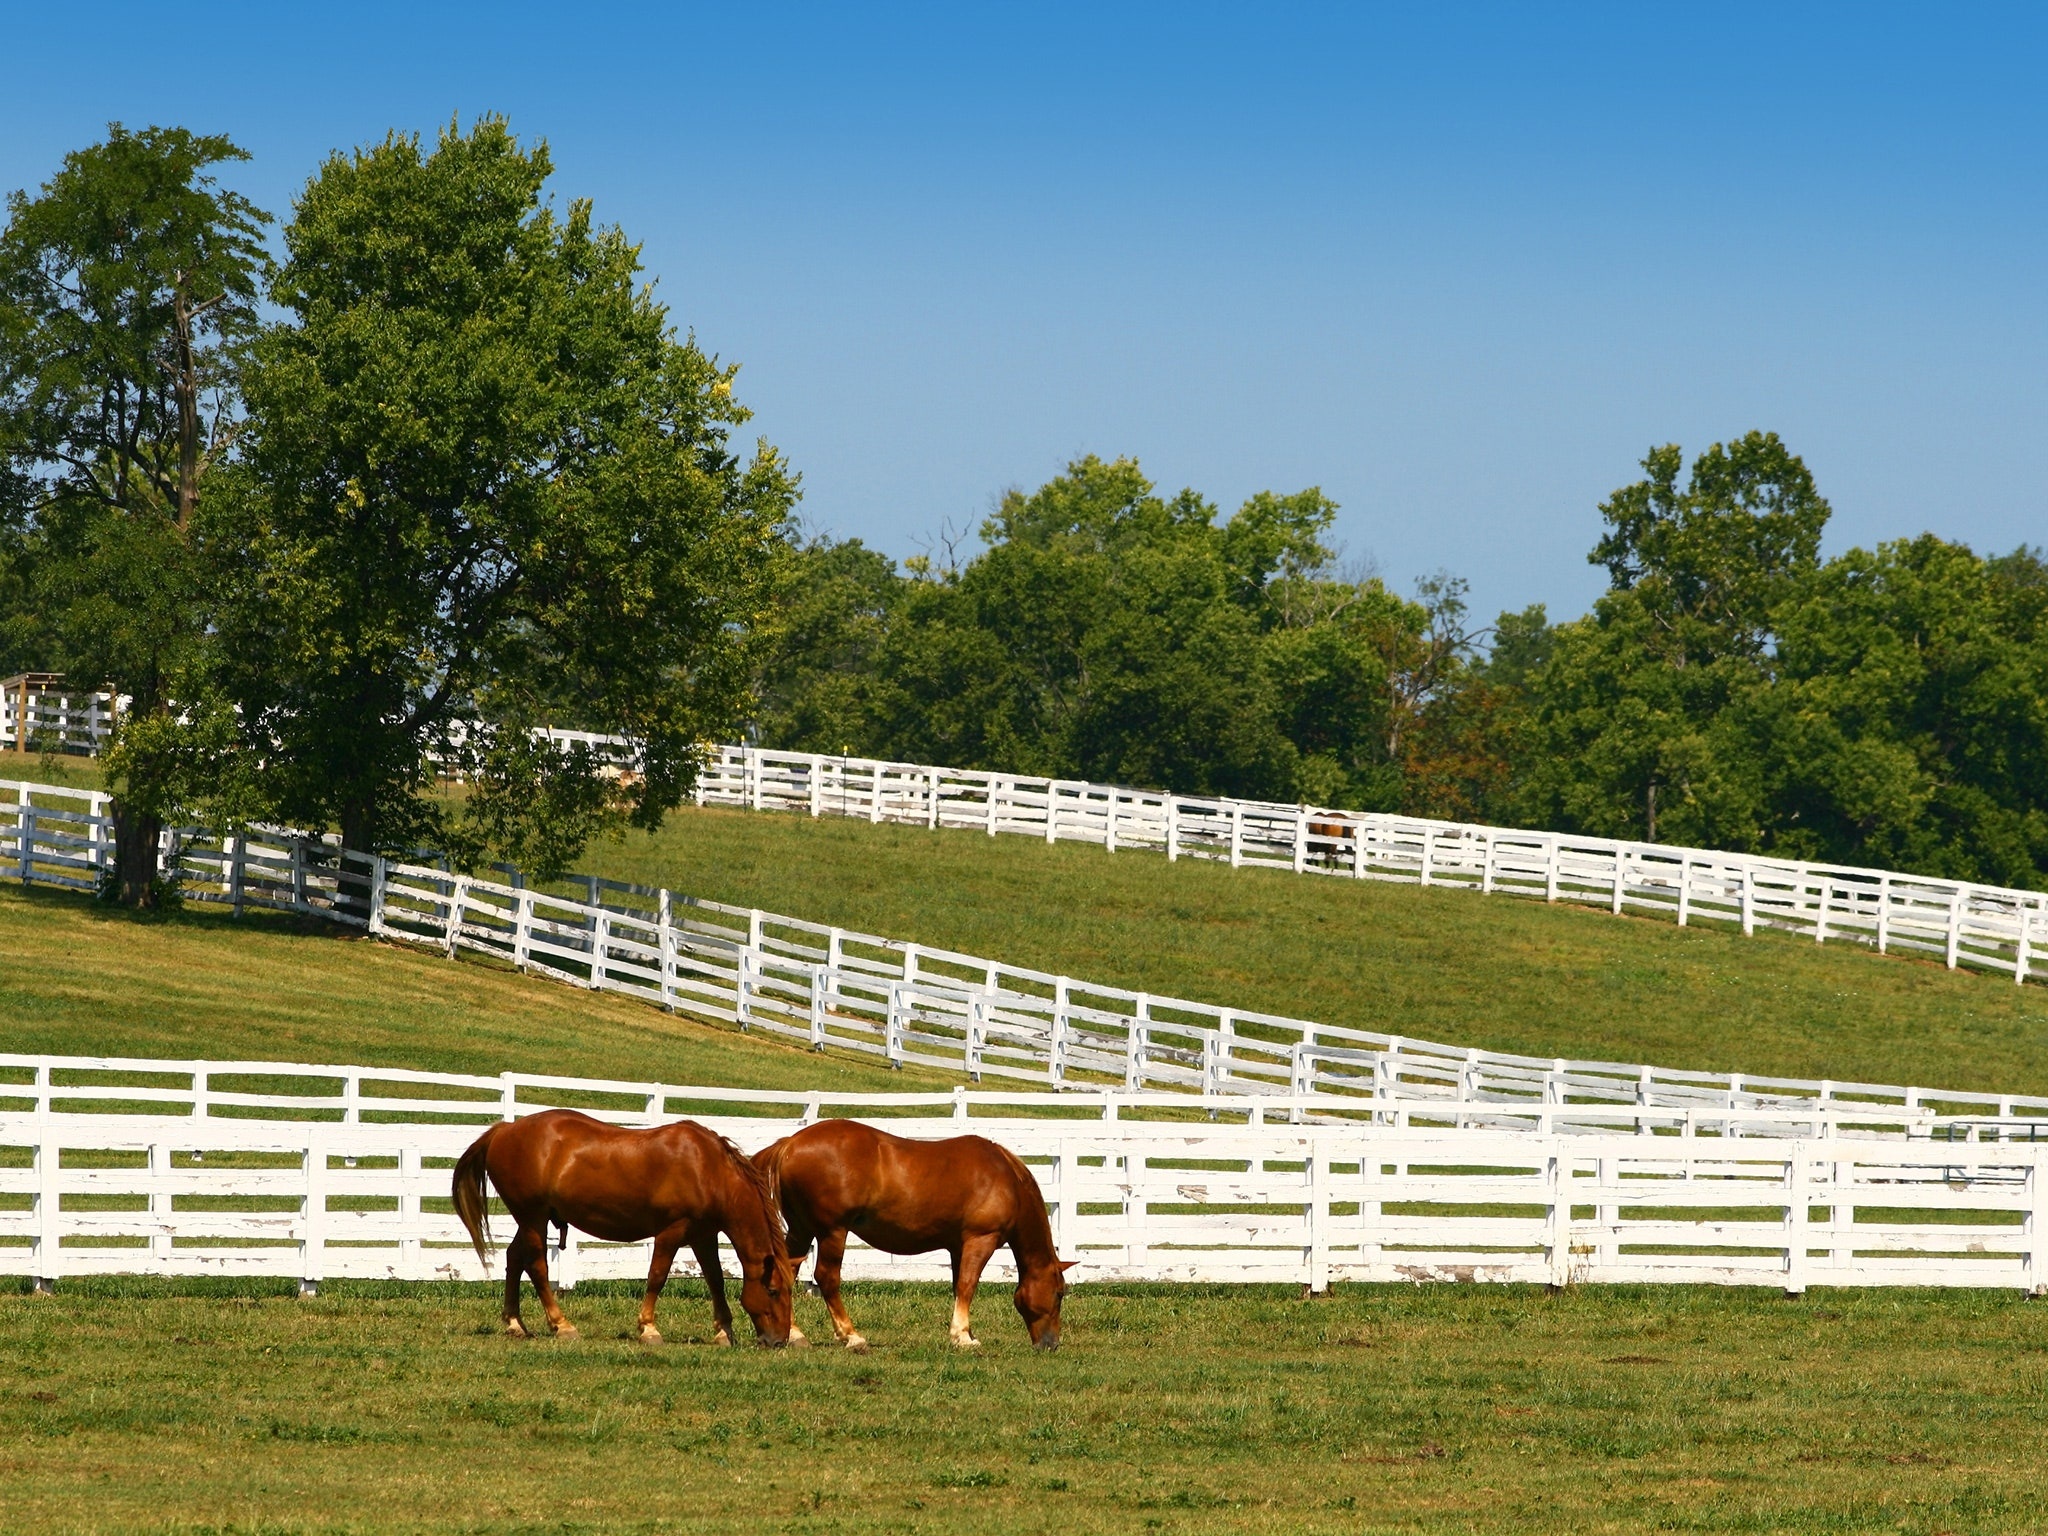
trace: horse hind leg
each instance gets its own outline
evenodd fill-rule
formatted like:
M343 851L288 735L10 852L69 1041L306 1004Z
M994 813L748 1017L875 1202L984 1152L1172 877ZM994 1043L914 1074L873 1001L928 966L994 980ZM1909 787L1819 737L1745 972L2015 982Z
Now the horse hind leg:
M842 1230L819 1235L818 1254L814 1275L820 1294L828 1309L837 1339L850 1350L862 1354L870 1348L868 1342L855 1327L843 1304L841 1288L841 1273L847 1236Z
M1000 1244L1000 1234L975 1234L965 1238L958 1249L952 1253L955 1296L950 1332L951 1342L958 1348L977 1348L981 1342L971 1331L971 1306L984 1268Z
M521 1285L530 1261L531 1230L522 1226L506 1247L506 1277L502 1316L505 1333L514 1338L530 1338L521 1316Z

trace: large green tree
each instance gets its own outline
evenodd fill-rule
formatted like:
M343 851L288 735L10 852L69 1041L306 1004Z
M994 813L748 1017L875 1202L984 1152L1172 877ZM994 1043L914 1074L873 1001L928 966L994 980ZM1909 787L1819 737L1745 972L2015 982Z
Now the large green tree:
M1539 825L1617 836L1746 848L1759 841L1766 816L1756 759L1740 726L1742 703L1772 678L1773 615L1812 577L1829 508L1804 464L1772 433L1754 432L1699 453L1686 477L1683 456L1675 444L1653 449L1643 462L1646 478L1617 490L1600 508L1608 530L1588 559L1609 569L1612 586L1588 617L1552 631L1540 688L1540 734L1524 777L1522 814Z
M242 197L221 187L212 169L247 157L226 138L159 126L132 133L115 124L104 142L73 153L38 195L12 194L0 250L0 592L17 605L1 637L19 660L37 648L81 682L109 684L131 701L115 745L117 867L122 894L137 905L154 901L154 857L162 820L190 791L166 712L205 639L193 544L203 482L234 434L239 348L256 326L256 299L267 259L260 240L267 217Z
M217 690L238 708L247 746L243 761L275 815L339 829L348 846L385 851L433 841L472 861L497 853L544 873L562 868L596 831L626 821L651 827L690 790L701 743L734 729L749 688L749 639L768 612L797 479L765 441L743 458L729 440L748 415L731 396L733 370L679 337L639 275L638 249L578 201L558 213L543 195L552 166L545 146L521 147L502 119L484 118L465 132L451 125L430 150L402 135L327 161L297 201L272 297L286 316L254 343L246 384L249 417L233 485L208 533L219 595ZM625 773L591 752L553 749L533 734L549 724L621 735L632 743ZM459 812L434 786L451 765L464 780Z

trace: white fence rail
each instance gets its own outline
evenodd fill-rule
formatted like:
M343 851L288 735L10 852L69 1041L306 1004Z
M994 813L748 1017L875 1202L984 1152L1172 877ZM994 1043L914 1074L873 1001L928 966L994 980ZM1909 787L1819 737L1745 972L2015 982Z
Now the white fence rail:
M1465 1127L1582 1129L1678 1128L1688 1115L1715 1114L1728 1134L1804 1135L1824 1121L1884 1136L1942 1118L2048 1121L2048 1098L1844 1081L1787 1079L1491 1052L1122 989L789 917L586 877L580 898L359 855L313 839L256 834L220 839L178 833L166 837L187 899L294 911L367 927L377 935L454 954L467 949L570 983L831 1050L1065 1090L1294 1096L1328 1094L1399 1107L1410 1121ZM11 844L24 879L79 885L105 854L103 814L19 807Z
M1244 800L1206 798L1000 773L727 746L714 749L698 782L698 803L1020 835L1186 857L1349 878L1405 882L1673 915L1679 924L1715 921L1751 934L1758 926L1806 934L1817 941L1846 940L2011 974L2017 982L2039 973L2048 935L2048 894L1884 871L1653 844Z
M1060 1252L1079 1261L1078 1279L1298 1282L1320 1290L1334 1281L1712 1282L1803 1290L1814 1284L2048 1288L2048 1143L1940 1144L1817 1138L1764 1143L1691 1136L1570 1136L1431 1131L1370 1125L1177 1125L1154 1122L979 1118L970 1123L1031 1163L1048 1203ZM95 1273L234 1274L298 1278L485 1278L448 1206L449 1168L476 1126L32 1113L0 1115L0 1269L50 1282ZM643 1276L648 1246L602 1244L573 1233L554 1261L562 1280ZM853 1245L852 1277L944 1278L943 1255L897 1258ZM791 1122L716 1115L699 1117L753 1152ZM957 1133L959 1120L890 1119L906 1134Z
M12 749L97 754L111 738L115 717L116 698L106 690L29 687L0 687L0 747Z

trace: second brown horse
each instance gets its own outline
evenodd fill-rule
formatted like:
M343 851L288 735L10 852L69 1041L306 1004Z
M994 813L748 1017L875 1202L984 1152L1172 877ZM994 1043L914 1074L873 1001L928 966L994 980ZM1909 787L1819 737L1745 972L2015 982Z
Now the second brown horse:
M1014 1301L1035 1346L1058 1348L1067 1263L1058 1259L1041 1189L1025 1164L1007 1149L976 1135L929 1142L899 1138L853 1120L826 1120L812 1125L755 1155L788 1221L788 1253L799 1266L814 1240L819 1244L814 1275L840 1341L857 1351L868 1347L841 1302L840 1277L848 1232L886 1253L912 1254L944 1249L951 1257L955 1291L950 1337L959 1348L979 1345L970 1327L970 1306L985 1265L1001 1246L1010 1245L1019 1275Z

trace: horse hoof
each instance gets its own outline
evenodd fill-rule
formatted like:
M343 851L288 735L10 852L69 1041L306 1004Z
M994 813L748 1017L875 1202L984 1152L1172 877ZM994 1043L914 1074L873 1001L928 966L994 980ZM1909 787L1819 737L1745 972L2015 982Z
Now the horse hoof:
M981 1341L971 1334L953 1335L952 1342L956 1348L965 1349L973 1349L981 1347Z
M807 1348L811 1346L811 1341L798 1329L792 1327L785 1341L788 1347L797 1348Z
M565 1321L554 1326L553 1333L556 1338L572 1339L580 1337L579 1330L572 1324Z
M733 1342L730 1333L723 1328L715 1332L711 1342L714 1347L726 1348L731 1347Z
M844 1342L845 1347L849 1352L860 1354L867 1354L870 1348L868 1340L857 1333L848 1335Z
M505 1333L507 1337L515 1339L526 1339L531 1336L520 1320L512 1318L505 1323Z
M640 1329L637 1335L638 1342L650 1346L663 1344L663 1336L652 1326Z

